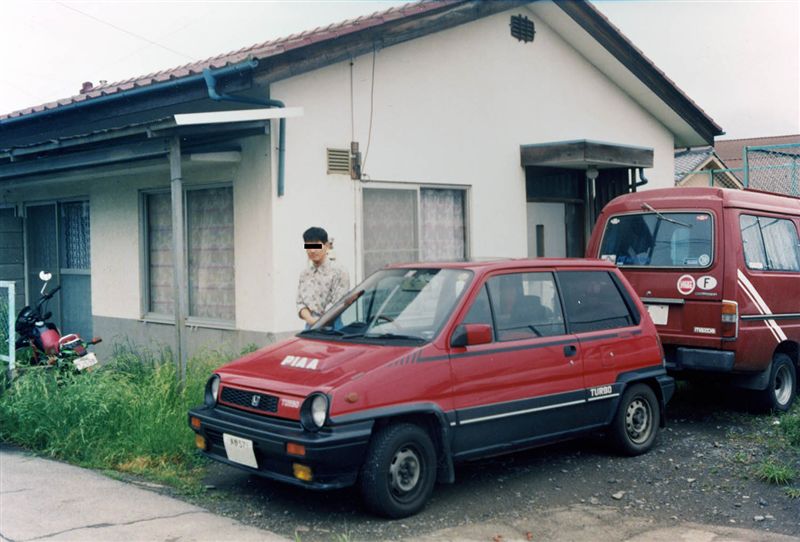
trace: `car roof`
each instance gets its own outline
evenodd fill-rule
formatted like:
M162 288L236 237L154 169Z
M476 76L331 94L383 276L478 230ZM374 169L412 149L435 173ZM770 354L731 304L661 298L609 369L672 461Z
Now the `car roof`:
M492 259L440 262L424 262L388 265L387 268L394 269L427 268L461 269L484 273L493 271L512 270L523 268L540 268L544 269L563 268L583 268L588 267L616 269L612 263L598 259L580 258L505 258L503 259Z
M750 189L743 190L714 187L670 187L625 194L614 199L606 206L611 212L630 211L642 211L642 203L647 203L661 209L669 207L680 208L701 208L705 205L717 204L721 202L724 207L728 207L763 210L773 212L781 212L796 215L800 214L800 198L784 194L766 192Z

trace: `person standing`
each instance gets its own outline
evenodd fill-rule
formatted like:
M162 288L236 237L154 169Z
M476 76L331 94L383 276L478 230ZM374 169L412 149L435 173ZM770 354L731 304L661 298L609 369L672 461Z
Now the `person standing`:
M326 310L346 294L349 289L349 277L347 272L329 260L328 253L330 246L327 232L322 227L312 227L303 232L304 246L308 258L312 265L300 274L297 291L296 303L298 316L306 323L306 327L313 325Z

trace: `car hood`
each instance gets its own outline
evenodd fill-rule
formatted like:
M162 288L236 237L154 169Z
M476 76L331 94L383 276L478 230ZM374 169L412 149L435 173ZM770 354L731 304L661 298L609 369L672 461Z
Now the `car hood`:
M360 376L373 369L381 366L419 347L387 345L359 344L309 339L296 337L261 349L223 366L215 372L221 376L223 384L256 390L271 391L294 396L303 397L314 391L327 392L341 383Z

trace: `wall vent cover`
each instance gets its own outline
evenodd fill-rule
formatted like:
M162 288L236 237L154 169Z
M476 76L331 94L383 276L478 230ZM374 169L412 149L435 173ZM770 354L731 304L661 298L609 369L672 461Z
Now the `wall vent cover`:
M522 15L515 15L511 17L510 23L511 35L518 40L524 42L531 42L534 40L535 30L533 21L526 16Z
M333 149L329 148L326 150L327 154L327 174L339 174L350 175L350 151L347 149Z

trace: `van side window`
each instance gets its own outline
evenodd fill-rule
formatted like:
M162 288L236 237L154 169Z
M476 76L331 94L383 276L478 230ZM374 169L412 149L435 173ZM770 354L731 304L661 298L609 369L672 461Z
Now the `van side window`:
M565 334L565 328L560 301L552 272L538 272L536 273L518 273L495 276L487 281L496 327L496 338L500 341L505 341Z
M632 316L620 292L608 272L602 271L566 271L558 273L559 282L563 292L565 308L570 327L571 333L578 333L616 328L634 325L635 320Z
M800 271L800 240L794 223L790 220L771 217L747 215L743 214L740 218L740 223L745 261L748 269L771 271Z

